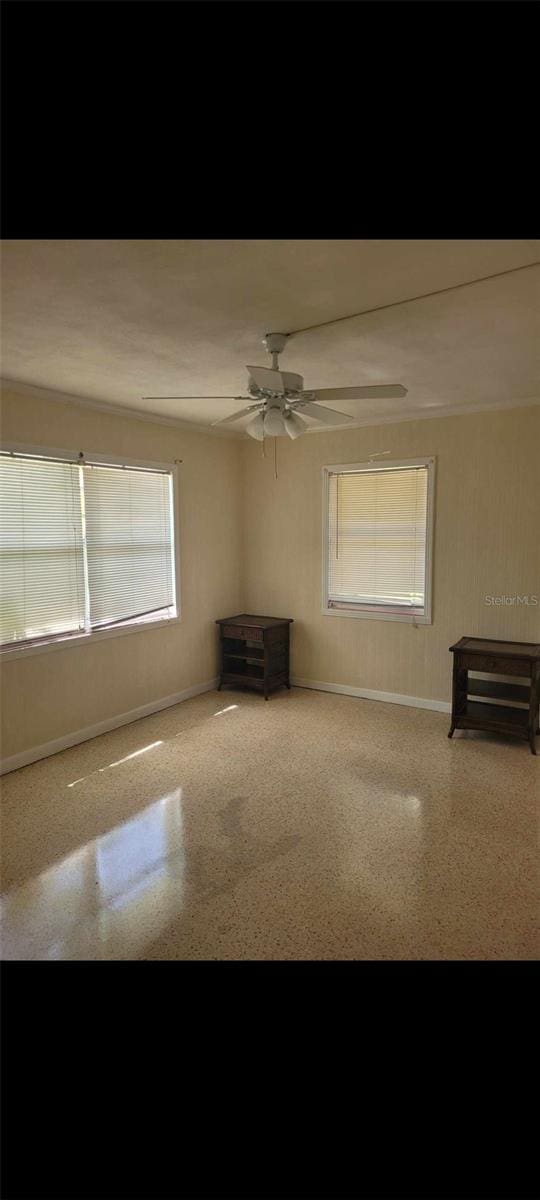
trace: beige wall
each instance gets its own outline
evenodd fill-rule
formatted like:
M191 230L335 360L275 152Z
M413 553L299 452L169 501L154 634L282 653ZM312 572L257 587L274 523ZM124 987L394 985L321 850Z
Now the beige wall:
M260 443L224 439L71 404L5 392L1 436L9 442L92 451L163 462L180 458L180 538L182 621L178 624L31 655L4 664L2 672L3 718L2 756L6 758L212 679L217 672L215 618L243 610L293 617L291 672L298 678L447 701L452 671L448 646L463 634L540 640L540 608L485 607L485 594L540 594L539 484L540 408L527 408L390 425L278 440L278 477L275 481L272 441L263 460ZM328 463L365 461L370 452L390 448L393 458L435 455L437 459L432 626L413 627L403 623L328 616L321 614L321 466Z
M107 638L92 644L64 647L2 664L2 757L8 757L214 678L217 666L215 618L240 610L242 598L240 543L239 469L241 444L235 440L188 432L175 427L110 414L74 404L26 397L17 393L3 392L1 435L3 441L123 455L129 458L165 462L183 459L179 472L180 548L182 620L178 624Z
M540 607L486 607L484 595L540 594L540 408L529 407L304 436L293 442L286 438L277 440L278 480L274 478L273 444L263 460L259 443L243 443L245 610L295 618L291 636L291 670L297 678L446 701L451 697L451 657L447 648L462 635L540 640ZM404 623L321 614L322 500L321 466L333 463L366 461L370 453L388 449L394 459L436 455L436 472L433 597L433 624L415 627Z

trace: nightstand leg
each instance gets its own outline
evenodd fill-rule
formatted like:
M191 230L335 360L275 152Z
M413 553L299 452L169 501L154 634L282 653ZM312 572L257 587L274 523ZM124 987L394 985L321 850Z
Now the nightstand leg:
M447 736L449 737L447 738L452 738L453 734L455 730L455 725L453 724L451 724L451 726Z

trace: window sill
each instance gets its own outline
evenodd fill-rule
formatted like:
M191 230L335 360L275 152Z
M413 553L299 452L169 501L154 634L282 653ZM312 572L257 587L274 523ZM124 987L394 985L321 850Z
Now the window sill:
M403 613L392 612L372 611L365 609L345 609L325 607L323 606L321 611L324 615L334 617L356 618L389 621L403 622L414 625L432 625L431 614L418 615L402 612Z
M64 650L74 647L93 644L104 639L126 635L165 627L180 623L181 615L175 617L146 621L134 621L130 623L78 635L70 635L24 646L15 642L12 646L0 648L0 661L5 662L24 657L47 653L56 650Z

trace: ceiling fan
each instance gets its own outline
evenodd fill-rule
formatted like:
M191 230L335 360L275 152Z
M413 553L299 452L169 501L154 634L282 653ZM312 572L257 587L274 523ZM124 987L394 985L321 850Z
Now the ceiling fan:
M288 334L270 333L262 340L272 359L272 367L247 366L249 380L247 389L250 396L206 397L144 397L144 399L234 399L251 401L247 406L227 417L214 421L211 425L231 424L253 413L253 418L246 427L246 432L252 437L262 442L265 436L288 436L295 439L310 427L302 418L303 414L323 424L334 426L346 424L355 419L351 416L322 406L316 401L327 401L401 398L407 394L407 389L400 384L322 389L304 389L304 380L299 374L280 371L277 359L287 343Z

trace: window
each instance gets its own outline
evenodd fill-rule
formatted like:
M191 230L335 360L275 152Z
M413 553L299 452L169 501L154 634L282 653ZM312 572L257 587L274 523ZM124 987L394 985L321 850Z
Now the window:
M336 465L323 468L324 515L323 611L332 615L348 615L426 623L431 623L431 550L434 472L434 458L400 462Z
M1 580L0 643L4 649L17 649L76 636L86 637L101 631L176 618L173 486L173 469L88 460L79 460L4 450L0 454L0 558Z

